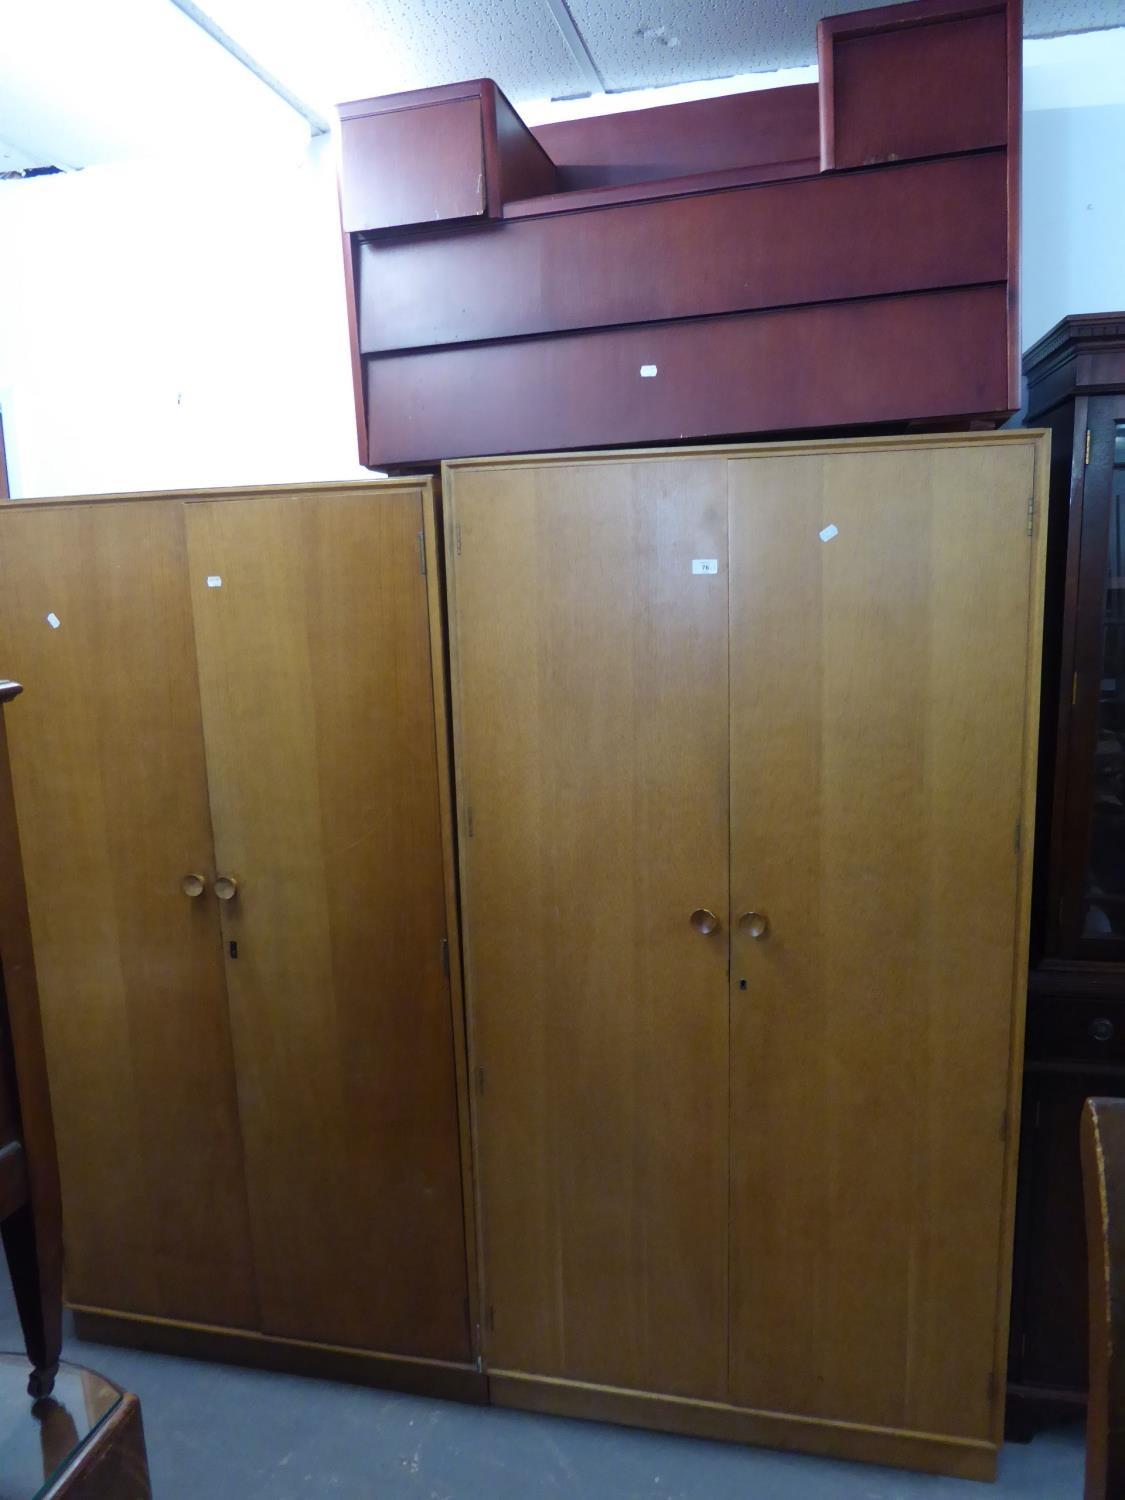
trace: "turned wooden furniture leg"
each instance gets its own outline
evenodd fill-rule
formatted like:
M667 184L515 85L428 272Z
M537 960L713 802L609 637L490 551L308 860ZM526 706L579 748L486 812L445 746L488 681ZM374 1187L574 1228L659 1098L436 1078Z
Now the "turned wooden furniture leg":
M53 1388L60 1358L62 1339L61 1315L62 1305L61 1262L58 1256L40 1254L31 1201L4 1219L0 1228L27 1353L33 1367L28 1386L29 1394L38 1399L49 1396Z
M3 1242L32 1371L27 1390L36 1399L48 1396L53 1387L61 1350L62 1286L61 1199L41 1020L4 721L0 713L0 1214ZM22 692L17 683L0 679L0 705L7 705Z
M1089 1275L1089 1384L1085 1500L1114 1500L1125 1494L1125 1101L1091 1097L1084 1105L1081 1128L1081 1151L1087 1227Z

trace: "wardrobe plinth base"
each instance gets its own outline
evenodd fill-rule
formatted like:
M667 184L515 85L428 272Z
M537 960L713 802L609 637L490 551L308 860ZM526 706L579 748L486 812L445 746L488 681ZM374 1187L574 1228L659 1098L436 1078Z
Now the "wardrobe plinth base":
M487 1403L487 1378L471 1365L288 1339L246 1331L148 1317L81 1306L72 1306L77 1336L85 1342L100 1343L196 1359L378 1387L404 1393L476 1404Z
M984 1481L994 1481L997 1469L997 1447L991 1443L735 1407L730 1405L494 1370L490 1375L490 1397L493 1405L575 1418L589 1419L686 1435Z

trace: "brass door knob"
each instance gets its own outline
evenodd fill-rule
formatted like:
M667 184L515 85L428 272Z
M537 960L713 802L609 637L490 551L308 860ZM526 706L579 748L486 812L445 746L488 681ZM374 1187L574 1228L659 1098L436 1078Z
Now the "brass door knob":
M215 895L221 900L226 901L232 900L238 891L238 880L233 877L220 876L216 880L214 886Z
M190 898L196 898L203 894L205 887L205 881L203 876L198 874L186 874L181 881L181 888L184 894Z
M748 911L741 914L738 919L738 928L754 939L760 940L768 936L770 925L768 917L764 912Z
M692 912L689 921L693 929L702 935L711 935L719 929L720 925L719 919L714 912L706 908L699 908Z

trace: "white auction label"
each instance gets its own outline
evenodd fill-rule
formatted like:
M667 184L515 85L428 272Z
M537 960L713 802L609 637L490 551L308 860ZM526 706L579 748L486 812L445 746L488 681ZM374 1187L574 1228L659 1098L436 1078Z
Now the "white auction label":
M222 580L220 575L209 575L206 579L207 588L220 588L222 585Z
M692 575L716 575L718 571L718 560L713 558L700 558L692 560Z

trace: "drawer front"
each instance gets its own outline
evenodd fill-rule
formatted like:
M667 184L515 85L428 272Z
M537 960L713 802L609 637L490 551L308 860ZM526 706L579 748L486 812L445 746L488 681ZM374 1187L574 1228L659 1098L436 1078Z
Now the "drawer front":
M986 286L782 310L372 357L366 359L369 462L374 467L402 466L458 457L712 438L1002 411L1007 403L1007 295L1003 286Z
M1125 997L1092 997L1033 996L1028 1005L1026 1055L1028 1062L1069 1060L1120 1065L1125 1071Z
M365 354L754 310L1003 281L1007 274L1006 162L1003 152L905 165L892 171L807 179L656 201L629 203L481 226L476 234L392 237L359 248L360 345ZM895 235L872 236L871 224L894 224Z
M481 100L473 96L418 108L402 109L344 120L341 130L342 148L341 192L343 225L347 232L362 233L478 217L485 211Z

